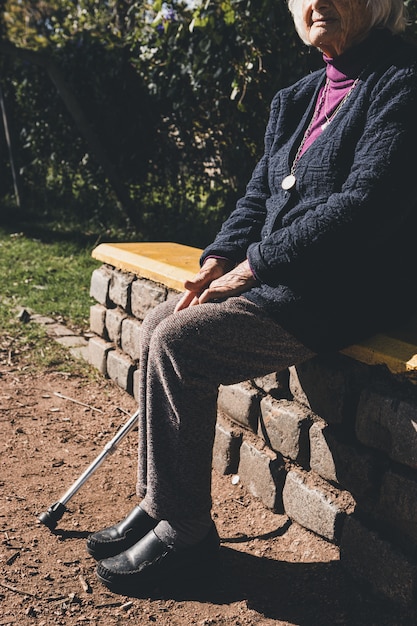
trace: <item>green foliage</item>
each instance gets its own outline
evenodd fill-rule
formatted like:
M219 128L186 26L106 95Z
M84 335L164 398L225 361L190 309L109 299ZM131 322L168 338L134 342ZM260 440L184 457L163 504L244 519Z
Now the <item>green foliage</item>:
M241 193L260 150L270 99L277 86L293 79L302 69L298 52L301 48L295 36L285 3L272 1L228 0L199 3L193 8L181 1L168 6L161 2L80 0L20 1L6 0L2 25L11 43L36 55L53 59L58 65L113 165L136 207L143 236L153 236L152 223L175 224L175 236L185 242L194 236L202 239L209 220L215 230ZM87 213L108 226L120 202L97 157L69 114L43 66L9 56L2 59L6 100L13 133L17 166L21 176L23 203L26 210L42 205L46 211L57 206L68 214ZM11 180L6 155L0 155L8 186L8 199L12 199ZM161 197L161 204L149 203L149 186L153 190L152 197Z
M40 206L45 217L60 212L62 221L87 218L101 224L104 230L123 223L126 238L134 235L144 239L165 238L200 245L207 243L242 193L260 152L271 99L276 91L322 63L318 53L306 48L297 37L285 0L201 0L193 3L177 0L168 5L159 0L48 0L3 0L0 26L4 40L15 46L0 57L0 67L24 212L37 211ZM0 203L13 204L13 192L9 155L0 141ZM54 64L66 82L71 99L64 95L51 80L50 63ZM410 15L410 36L416 38L416 0L406 0ZM77 103L99 145L94 145L69 100ZM104 164L110 161L112 177Z

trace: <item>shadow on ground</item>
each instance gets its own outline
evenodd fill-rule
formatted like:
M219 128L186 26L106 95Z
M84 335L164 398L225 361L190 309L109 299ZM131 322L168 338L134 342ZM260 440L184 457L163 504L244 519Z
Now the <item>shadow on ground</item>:
M159 599L172 599L176 601L194 601L222 605L245 601L247 607L267 619L305 626L411 626L417 624L417 615L383 601L371 597L346 577L338 560L325 563L291 563L256 556L222 546L220 554L220 567L202 577L191 574L190 579L181 583L170 582L153 591L148 589L142 594L133 592L129 597Z

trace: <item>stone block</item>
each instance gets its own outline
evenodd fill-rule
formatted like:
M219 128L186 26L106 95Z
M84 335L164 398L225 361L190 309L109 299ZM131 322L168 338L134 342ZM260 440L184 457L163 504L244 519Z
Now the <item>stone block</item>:
M238 468L238 473L243 484L252 495L260 500L268 508L274 511L282 512L282 500L281 498L282 488L285 478L285 470L283 462L277 456L267 449L259 450L253 445L247 441L243 441L240 450L240 460Z
M48 316L44 316L39 314L35 314L31 313L30 316L30 321L32 321L44 326L56 323L54 319ZM21 310L21 314L24 314L25 309Z
M213 466L216 471L222 475L233 474L237 473L239 462L239 453L242 440L242 434L235 429L223 419L218 416L216 427L213 451Z
M399 541L403 543L409 543L409 539L417 548L417 476L415 472L409 475L401 474L391 470L384 474L382 481L380 495L380 504L379 509L384 519L388 521L398 531Z
M130 358L125 355L118 350L114 350L108 353L107 362L107 373L109 378L130 394L132 394L133 375L134 365L130 359Z
M373 506L373 494L376 490L380 475L382 470L378 458L369 450L338 435L334 427L328 425L317 417L309 432L310 442L310 468L327 481L338 483L341 488L350 492L357 502L361 503L363 509L368 510Z
M130 273L114 270L111 277L109 288L109 299L115 304L130 313L131 299L131 284L136 280L136 276Z
M391 601L409 607L413 605L416 595L416 581L417 572L416 563L404 554L389 542L367 527L355 516L350 516L345 520L341 541L341 566L358 582L369 588L373 593Z
M287 369L283 371L271 373L267 375L253 379L253 383L266 394L271 395L276 398L285 398L290 399L289 380L289 370Z
M116 308L111 309L107 309L106 314L105 322L107 334L110 341L114 343L116 346L120 347L121 343L121 336L122 322L126 319L127 315L122 309Z
M63 324L57 323L45 325L45 329L48 335L49 336L55 338L59 337L63 337L73 335L73 331Z
M89 362L89 351L88 342L86 345L74 346L70 347L69 350L73 358L86 361L87 362Z
M106 312L106 308L102 305L97 303L97 304L90 306L90 315L89 322L90 330L97 335L105 339L108 338L106 329L105 324Z
M139 370L140 369L136 368L133 373L132 388L132 394L135 399L138 403L140 402L139 387Z
M88 341L85 337L78 335L68 335L55 338L57 342L64 347L69 348L76 348L85 347L88 345Z
M261 396L260 392L256 389L247 381L232 385L220 386L218 398L218 408L222 411L231 419L256 432L257 428L260 411L260 404Z
M338 482L336 467L333 455L327 438L328 434L328 424L323 420L316 418L316 420L312 425L309 432L310 444L310 468L320 475L325 480L334 482Z
M167 291L166 287L155 283L149 280L139 279L132 283L131 292L131 312L138 319L143 320L149 310L153 309L158 304L166 300L167 296Z
M261 418L259 424L258 434L263 438L271 449L303 465L307 464L309 459L308 436L308 430L311 423L311 414L307 408L293 401L275 399L270 396L265 396L261 401Z
M96 301L105 306L108 306L109 302L109 289L112 271L110 267L106 265L103 265L99 268L95 269L92 273L90 285L90 296L96 300Z
M315 413L330 424L340 424L346 420L352 420L354 415L359 397L362 379L361 375L363 371L361 367L356 367L354 361L337 354L333 356L324 356L316 357L296 366L290 367L290 389L295 399L309 407Z
M348 492L339 490L330 486L327 482L311 473L293 469L288 472L283 491L283 503L286 514L297 523L334 543L338 543L340 536L343 522L347 514L352 512L355 504L353 498Z
M294 400L307 407L311 409L308 397L302 387L301 383L299 379L298 372L296 366L290 366L288 372L289 370L289 389L292 396Z
M401 464L417 469L417 401L409 400L403 400L393 395L388 395L377 390L366 389L362 393L357 411L356 428L357 437L363 444L384 452L393 460Z
M182 293L178 291L170 288L167 291L166 300L169 301L167 300L177 299L180 293Z
M107 358L110 351L114 350L114 346L110 343L101 338L97 337L93 337L89 339L88 350L88 359L91 365L95 367L99 370L102 375L107 376Z
M128 317L122 320L121 329L121 345L122 351L126 353L131 359L135 361L139 360L140 354L141 323L135 318Z

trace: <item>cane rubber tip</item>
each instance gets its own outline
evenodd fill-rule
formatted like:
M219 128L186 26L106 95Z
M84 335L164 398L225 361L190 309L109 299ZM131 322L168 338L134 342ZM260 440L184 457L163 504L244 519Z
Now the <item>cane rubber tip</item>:
M40 514L38 518L39 521L46 526L51 530L54 530L57 524L57 521L53 519L49 513L50 512L45 512L41 514Z
M58 521L60 520L66 509L62 503L58 502L50 507L47 511L39 515L38 520L46 526L51 530L54 530L56 526Z

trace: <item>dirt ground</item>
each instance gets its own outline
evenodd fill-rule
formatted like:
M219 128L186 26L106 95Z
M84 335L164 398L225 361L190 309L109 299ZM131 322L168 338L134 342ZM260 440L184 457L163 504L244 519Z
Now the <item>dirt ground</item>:
M150 596L127 597L109 593L95 577L95 562L85 551L85 540L89 533L120 520L135 504L136 431L131 432L67 504L68 509L53 532L38 522L38 516L65 493L135 409L135 402L108 380L87 381L78 375L47 372L34 376L9 365L0 352L0 480L1 498L0 521L0 625L69 626L111 626L121 624L172 626L338 625L400 626L417 623L416 617L371 597L344 576L337 548L281 516L267 510L229 477L213 473L213 513L222 542L218 575L209 580L158 589Z

